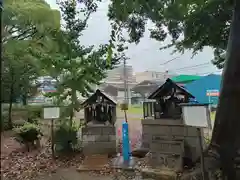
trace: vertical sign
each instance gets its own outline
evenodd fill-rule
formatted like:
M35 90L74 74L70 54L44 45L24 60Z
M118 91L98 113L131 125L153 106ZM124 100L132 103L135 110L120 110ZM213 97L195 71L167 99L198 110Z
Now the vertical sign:
M208 95L208 100L210 105L213 101L213 99L211 98L215 97L215 98L219 97L219 93L220 95L219 90L213 90L215 89L211 90L207 90L206 95L207 97Z
M55 158L54 143L53 138L54 140L54 119L58 119L60 116L60 108L58 107L46 107L45 106L43 115L44 119L51 119L51 143L52 157Z
M126 122L125 121L122 125L122 144L123 142L122 148L123 158L125 162L128 162L130 159L130 151L129 138L128 127L128 123Z

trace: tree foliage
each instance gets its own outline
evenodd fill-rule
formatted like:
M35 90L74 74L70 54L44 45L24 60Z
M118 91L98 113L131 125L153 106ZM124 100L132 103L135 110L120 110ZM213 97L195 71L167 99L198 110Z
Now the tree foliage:
M154 23L154 28L150 29L151 37L159 41L164 41L167 37L171 36L171 43L161 49L171 47L175 47L177 51L184 52L184 50L189 49L193 50L194 55L205 47L208 46L214 48L214 58L213 63L219 68L223 67L229 32L233 8L232 1L226 0L177 0L179 1L165 0L158 1L152 0L147 1L141 0L112 0L109 7L109 18L116 22L122 22L124 27L129 32L130 42L139 42L144 33L146 27L145 25L148 19Z
M118 62L117 54L113 52L113 46L106 44L98 46L100 47L92 46L85 46L81 44L80 38L87 27L87 23L90 15L96 11L98 5L93 1L80 2L63 0L59 2L60 7L62 14L62 18L64 22L61 30L54 33L55 41L54 48L43 56L41 55L49 75L57 79L57 91L48 95L58 97L59 103L69 99L70 118L72 121L74 110L79 110L80 106L79 102L78 95L87 96L92 90L94 85L99 84L101 80L105 77L106 70L113 68Z
M9 124L11 127L11 111L12 103L18 98L23 98L25 105L28 97L36 93L37 86L33 85L34 80L42 73L41 63L35 54L44 50L42 47L42 42L45 41L45 37L52 32L60 28L60 16L59 12L52 10L48 4L43 0L31 0L27 1L21 0L6 0L4 3L2 25L2 50L3 48L2 57L2 77L1 96L4 101L10 103L9 110Z
M21 0L7 0L4 2L3 19L3 28L2 26L3 32L2 43L6 43L10 40L23 40L35 38L37 37L40 38L48 32L60 27L60 15L58 11L52 10L48 4L43 0L27 0L29 1Z

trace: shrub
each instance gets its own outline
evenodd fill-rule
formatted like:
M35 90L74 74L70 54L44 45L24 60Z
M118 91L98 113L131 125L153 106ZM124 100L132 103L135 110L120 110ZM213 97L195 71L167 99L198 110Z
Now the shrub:
M43 110L42 106L30 106L27 108L28 116L28 122L33 123L35 123L35 125L40 117L41 119L41 115Z
M62 118L66 118L70 117L71 111L72 109L70 107L66 106L61 106L60 109L60 117Z
M54 137L55 149L57 152L61 152L65 153L72 152L74 151L76 146L78 143L77 135L78 127L74 124L71 126L68 119L63 119L65 120L62 120L59 127L55 130Z
M40 129L40 127L35 124L34 124L27 122L22 126L14 129L14 130L16 134L16 140L21 143L25 145L29 152L30 146L32 146L39 145L34 143L39 143L39 141L43 135Z

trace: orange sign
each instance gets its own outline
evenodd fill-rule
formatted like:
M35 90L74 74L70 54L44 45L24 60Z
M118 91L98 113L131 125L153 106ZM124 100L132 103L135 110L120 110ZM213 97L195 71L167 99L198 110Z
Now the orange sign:
M208 96L217 96L217 98L220 94L218 90L208 90L206 94Z

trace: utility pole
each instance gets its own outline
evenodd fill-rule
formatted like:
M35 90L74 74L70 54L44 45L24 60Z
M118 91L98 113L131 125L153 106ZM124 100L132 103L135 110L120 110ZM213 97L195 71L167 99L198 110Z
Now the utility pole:
M126 102L123 102L128 104L128 81L127 83L128 79L127 81L127 75L126 62L127 58L125 57L123 57L123 70L124 84L124 101Z
M127 58L125 56L121 57L123 58L123 75L124 91L124 101L123 101L121 109L124 111L125 116L125 120L127 123L127 115L126 111L128 110L128 103L129 105L128 100L128 95L129 97L128 92L128 88L127 75L126 62Z

